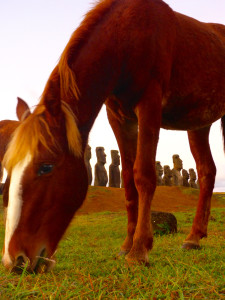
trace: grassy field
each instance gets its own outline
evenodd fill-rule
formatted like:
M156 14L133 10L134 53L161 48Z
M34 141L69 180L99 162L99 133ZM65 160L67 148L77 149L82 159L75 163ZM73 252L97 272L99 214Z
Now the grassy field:
M0 264L0 299L126 299L225 299L225 210L221 208L212 209L212 215L209 227L209 238L202 240L202 250L185 251L181 249L181 245L191 226L194 211L174 213L178 221L178 233L173 235L155 236L154 247L150 255L150 266L128 266L124 258L115 259L116 255L125 236L126 230L126 214L122 212L104 212L76 217L60 244L56 255L57 261L56 266L51 273L38 275L25 273L21 275L9 274ZM1 210L0 221L0 246L2 249L4 234L2 211Z

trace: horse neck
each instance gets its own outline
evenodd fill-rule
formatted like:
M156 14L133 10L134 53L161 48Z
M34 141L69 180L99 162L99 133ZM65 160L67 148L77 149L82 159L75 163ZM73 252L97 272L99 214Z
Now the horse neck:
M98 56L92 48L96 48L93 44L92 47L84 47L80 54L76 60L73 65L73 70L76 77L77 84L80 92L80 96L78 100L75 100L75 106L71 104L73 110L77 117L78 121L78 125L82 133L88 136L89 133L93 125L95 120L105 101L112 91L118 78L117 66L118 62L114 63L112 68L111 64L113 59L109 54L107 61L103 54L98 53Z
M122 60L115 53L119 53L118 48L119 41L115 33L115 29L118 25L118 21L113 14L112 6L117 6L117 2L113 0L108 0L99 3L94 10L89 13L80 26L73 34L62 55L61 62L62 63L66 61L76 78L76 85L80 92L79 100L73 99L69 101L72 108L77 117L80 130L87 136L103 104L107 97L112 91L119 76L120 65L119 61Z

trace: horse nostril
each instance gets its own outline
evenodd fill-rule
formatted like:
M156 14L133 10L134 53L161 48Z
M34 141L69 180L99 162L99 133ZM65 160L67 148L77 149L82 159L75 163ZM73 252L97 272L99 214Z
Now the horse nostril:
M16 267L20 267L24 266L25 262L24 256L21 255L17 257L15 264Z
M47 251L45 248L40 252L40 256L36 256L36 260L34 265L33 263L33 268L36 274L37 273L45 273L50 271L54 266L56 262L55 261L53 257L48 258L47 255Z
M18 274L22 273L23 269L26 267L26 263L29 261L27 257L24 255L22 254L18 256L15 261L14 266L11 271Z

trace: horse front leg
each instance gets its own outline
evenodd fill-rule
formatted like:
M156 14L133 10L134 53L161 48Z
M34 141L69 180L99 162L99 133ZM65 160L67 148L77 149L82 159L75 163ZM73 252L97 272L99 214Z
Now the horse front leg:
M111 98L106 101L108 119L117 140L118 145L120 150L122 166L122 173L125 191L126 205L128 219L127 230L127 235L121 247L119 255L123 255L127 254L130 250L133 244L133 236L136 228L138 212L138 194L135 186L133 173L134 163L136 155L137 139L137 134L138 130L137 125L137 120L134 114L134 119L128 119L120 115L117 109L115 98Z
M190 146L190 148L196 163L199 181L200 187L200 191L197 209L190 234L188 236L184 242L183 248L188 249L195 249L200 247L200 239L207 236L207 229L209 217L210 216L211 200L212 195L215 181L216 172L216 168L212 157L210 148L209 143L209 137L210 127L209 127L194 131L188 131L188 135Z
M137 151L134 169L134 174L135 184L138 191L139 198L138 207L138 220L133 240L133 245L130 252L127 254L126 258L129 263L139 262L144 263L149 263L148 253L153 245L153 232L151 222L151 204L156 186L156 182L155 159L161 121L161 101L162 97L161 93L161 89L157 82L152 82L142 99L139 102L136 108L136 112L138 119L138 136Z

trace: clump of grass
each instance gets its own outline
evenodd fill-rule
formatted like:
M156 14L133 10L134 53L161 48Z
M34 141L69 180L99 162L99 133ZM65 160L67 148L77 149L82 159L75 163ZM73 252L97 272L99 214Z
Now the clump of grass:
M170 227L168 223L166 222L165 222L161 224L156 225L158 226L158 230L157 228L154 232L154 234L159 235L161 236L165 234L169 234L170 232Z

